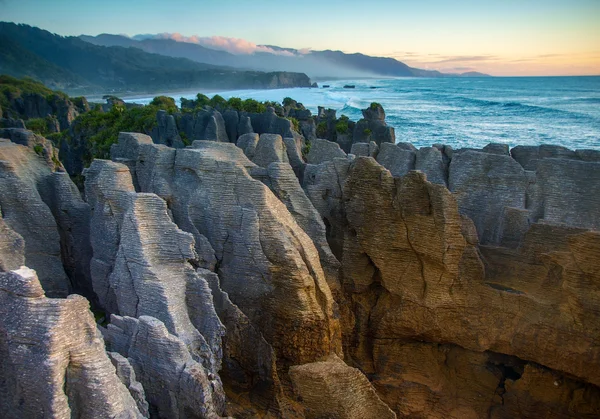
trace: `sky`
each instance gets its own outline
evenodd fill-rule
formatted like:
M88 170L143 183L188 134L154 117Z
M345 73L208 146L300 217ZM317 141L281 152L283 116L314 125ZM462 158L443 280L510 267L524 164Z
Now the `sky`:
M101 33L124 34L128 35L166 33L184 36L235 38L230 44L239 45L242 40L249 45L275 45L288 48L321 50L328 49L395 58L415 67L450 72L480 71L494 75L600 75L600 0L449 0L370 0L283 1L260 0L0 0L0 20L33 25L61 35L96 35Z

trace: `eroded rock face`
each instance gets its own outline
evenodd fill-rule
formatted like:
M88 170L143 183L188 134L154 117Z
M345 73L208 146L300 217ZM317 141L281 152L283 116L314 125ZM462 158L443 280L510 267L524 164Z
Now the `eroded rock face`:
M599 232L534 223L517 249L478 245L477 224L460 214L460 199L470 199L467 193L455 196L443 186L427 182L421 173L411 172L400 178L395 178L372 159L362 157L350 163L341 191L336 192L337 200L319 190L335 190L326 174L330 164L318 166L315 172L308 166L305 186L309 196L324 217L338 218L337 224L344 233L338 249L343 271L342 286L352 306L352 333L344 327L346 356L374 377L381 396L399 414L409 417L480 417L491 409L496 417L508 417L516 411L518 399L524 412L546 411L577 416L598 411L594 399L598 389L600 355L594 345L600 320L590 308L597 304L598 294L586 285L598 281L598 260L590 257L598 248ZM538 380L543 387L545 376L575 377L573 386L584 389L573 398L561 398L559 390L547 397L524 389L521 379ZM491 389L496 398L475 402L445 396L454 388L463 388L466 394L480 394ZM446 352L437 352L440 343L454 343L456 366L449 364ZM460 365L469 366L460 382L449 368L461 369ZM480 162L505 156L486 153ZM516 368L519 376L506 375L507 367ZM440 364L437 371L422 366ZM580 396L591 402L578 402ZM496 359L509 355L511 360Z
M143 418L127 389L118 378L105 351L102 338L96 327L87 299L74 295L66 299L47 299L34 271L24 267L18 270L0 274L0 354L2 358L0 365L0 416L7 418L40 417L67 418L72 417L91 418L106 417L129 418Z
M307 418L333 417L338 418L396 418L396 414L379 398L366 377L357 369L348 366L336 356L332 355L329 359L290 368L290 374L295 390L301 398Z
M61 240L57 224L50 209L42 196L51 196L53 166L49 167L47 160L42 156L37 155L33 149L7 140L0 140L0 207L2 211L3 224L23 239L25 263L39 272L40 282L50 297L66 297L71 287L61 261ZM48 144L51 156L53 147ZM18 239L12 233L13 241Z
M178 229L168 216L166 202L154 194L130 192L131 182L128 169L124 166L110 161L95 160L86 174L86 182L93 215L92 228L103 233L103 237L113 237L119 245L95 240L94 253L94 263L104 266L103 275L95 278L94 288L98 290L100 301L109 312L132 317L151 316L163 322L168 330L190 347L193 354L202 359L205 367L216 374L221 365L221 340L224 330L212 305L212 298L206 282L197 275L188 260L196 259L193 236Z
M317 249L284 206L263 183L252 178L251 174L260 170L254 163L250 162L239 148L232 144L202 141L194 143L194 148L177 150L170 170L147 170L143 176L137 169L140 185L148 186L148 192L155 192L171 204L174 220L185 231L207 238L219 264L218 271L222 287L249 318L257 324L267 339L276 349L278 356L294 363L302 363L330 353L339 343L338 329L332 313L333 301L319 259ZM156 152L170 153L156 148L152 146ZM142 153L151 154L150 148L145 149Z
M207 418L216 418L221 416L224 411L225 403L224 394L218 377L208 371L199 363L195 361L186 344L180 339L170 333L162 322L152 317L142 315L139 319L128 317L113 316L105 334L109 348L127 358L134 369L137 378L143 385L148 402L159 418L186 418L190 417Z

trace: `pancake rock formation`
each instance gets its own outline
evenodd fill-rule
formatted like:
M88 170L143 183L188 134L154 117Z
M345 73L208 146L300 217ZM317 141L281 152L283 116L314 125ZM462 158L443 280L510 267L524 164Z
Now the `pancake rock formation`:
M0 385L0 416L43 418L398 418L596 418L600 411L600 153L552 146L519 147L491 144L481 149L457 149L438 144L420 148L397 142L380 105L372 104L357 124L322 108L315 117L293 100L283 107L256 113L208 108L180 115L161 114L153 135L122 132L111 149L111 160L94 160L84 171L83 194L72 184L51 142L19 127L1 130L0 151Z

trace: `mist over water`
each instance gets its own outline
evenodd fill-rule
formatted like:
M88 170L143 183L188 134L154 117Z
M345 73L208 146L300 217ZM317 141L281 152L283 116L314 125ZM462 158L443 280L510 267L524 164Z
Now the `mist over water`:
M466 147L482 147L491 142L505 143L512 147L518 145L538 145L543 143L560 145L573 149L600 149L600 76L590 77L477 78L408 78L372 80L350 80L322 82L318 86L330 85L330 88L259 90L247 90L219 92L225 98L236 97L279 101L288 96L302 103L316 115L318 105L336 109L338 117L343 114L356 121L362 117L360 109L367 107L372 102L380 102L385 109L387 123L395 128L397 141L411 142L418 147L441 143L448 144L455 148ZM355 89L343 89L346 84L355 85ZM133 100L139 103L148 103L149 99ZM181 96L191 98L195 96L194 92Z

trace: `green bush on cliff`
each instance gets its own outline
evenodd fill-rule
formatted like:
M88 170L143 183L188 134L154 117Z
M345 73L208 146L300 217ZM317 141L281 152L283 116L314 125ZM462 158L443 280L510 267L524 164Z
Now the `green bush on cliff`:
M243 111L254 113L262 113L266 111L266 105L260 102L253 99L247 99L243 101Z
M376 102L372 102L370 105L370 109L372 110L376 110L381 107L382 107L381 104L380 104Z
M49 134L48 125L48 118L33 118L25 121L25 125L27 129L44 136L44 135Z
M150 105L167 111L170 113L174 113L178 111L178 109L173 98L165 96L158 96L151 101Z
M296 118L292 117L287 117L286 119L290 120L292 124L293 128L296 132L300 133L300 126L299 122Z
M109 112L102 111L101 107L96 107L92 110L77 117L72 126L72 132L66 132L58 138L52 138L56 142L65 141L72 142L74 136L84 140L79 142L85 144L83 155L84 165L89 165L94 158L110 159L110 148L117 140L119 132L137 132L150 134L153 128L157 125L156 114L160 109L171 113L177 111L174 100L164 96L160 96L153 99L148 106L128 108L118 103L114 104Z
M65 93L58 91L54 91L48 88L41 83L29 77L24 77L20 79L6 75L0 75L0 106L6 114L9 110L16 116L17 112L12 108L12 103L24 95L35 94L41 95L49 101L52 101L53 98L69 98Z
M347 134L349 131L349 124L348 126L349 119L346 115L342 115L337 122L335 126L336 132L343 134Z
M214 95L211 99L209 105L214 108L221 109L225 109L227 106L227 102L222 96L218 95Z
M327 123L326 121L322 121L317 125L316 130L316 136L323 139L327 138L328 130Z
M242 111L243 109L243 100L237 97L233 97L227 100L227 107L233 109L237 111Z

